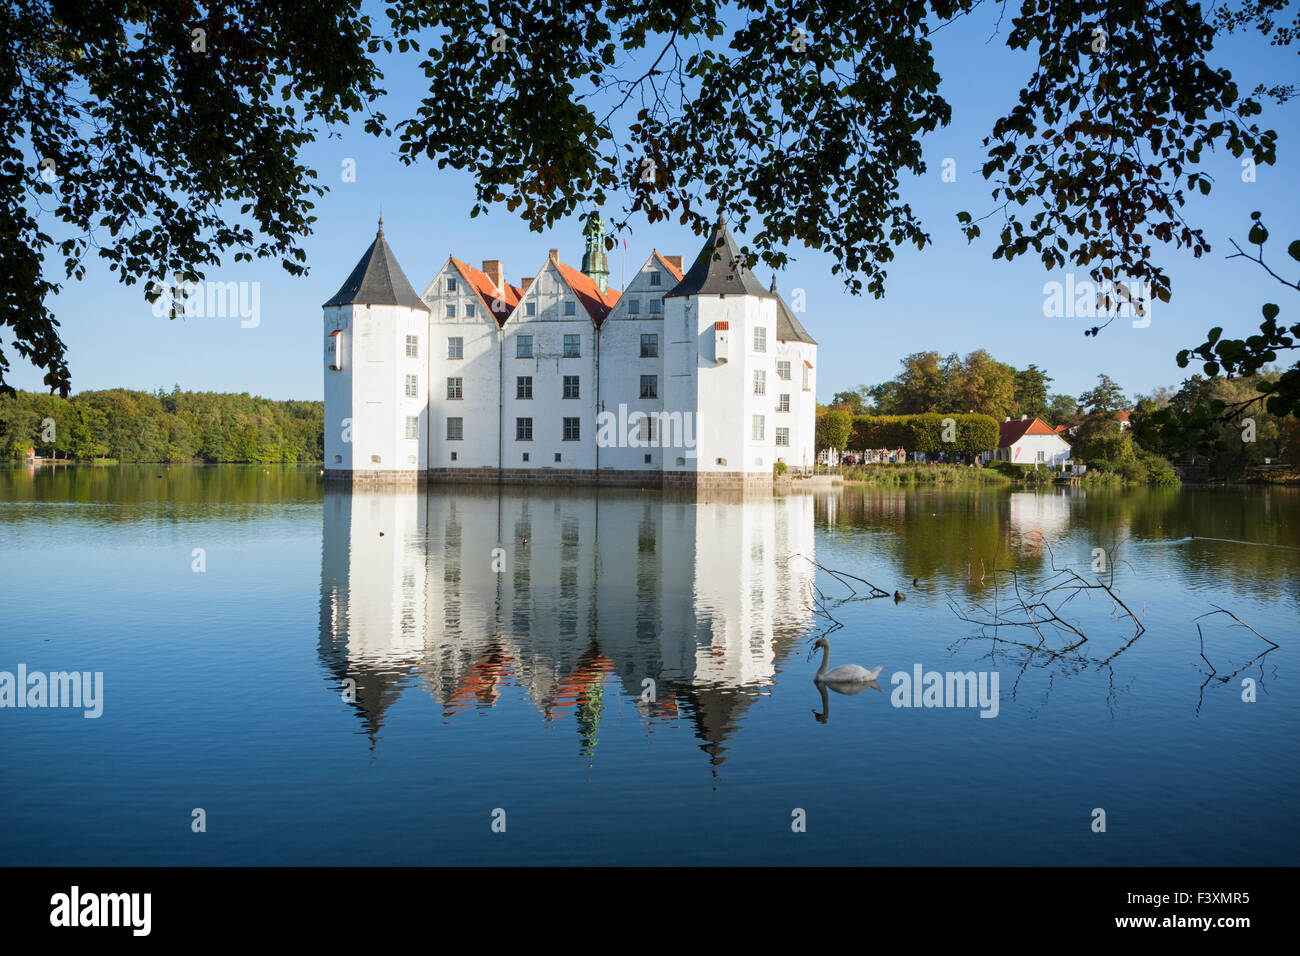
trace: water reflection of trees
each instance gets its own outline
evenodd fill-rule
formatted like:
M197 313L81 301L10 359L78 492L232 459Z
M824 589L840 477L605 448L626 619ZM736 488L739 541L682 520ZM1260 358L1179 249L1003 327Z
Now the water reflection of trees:
M1188 582L1247 586L1267 597L1287 596L1300 601L1300 577L1294 574L1294 561L1278 561L1278 550L1300 552L1300 535L1294 522L1300 513L1300 492L1290 489L1239 487L1212 489L1187 487L1182 490L1134 489L1098 492L1059 488L1041 492L961 490L848 489L843 495L818 498L818 528L873 533L873 549L891 563L898 581L938 578L959 583L972 595L992 587L988 571L996 566L1033 574L1049 567L1048 548L1054 549L1061 563L1086 564L1093 548L1116 548L1141 571L1149 559L1174 557L1174 566Z
M0 501L28 504L112 504L112 508L101 508L95 512L96 523L127 524L156 517L161 513L174 520L198 520L247 521L266 517L268 507L291 505L314 505L321 500L321 483L318 466L237 465L105 465L61 464L34 466L19 465L0 469ZM6 521L49 521L49 514L33 507L11 509Z

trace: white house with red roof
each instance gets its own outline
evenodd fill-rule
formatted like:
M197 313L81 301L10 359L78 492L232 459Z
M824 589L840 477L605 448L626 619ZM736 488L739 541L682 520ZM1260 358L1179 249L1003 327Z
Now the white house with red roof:
M773 286L765 290L740 261L738 248L720 218L689 271L680 258L653 252L622 293L609 289L604 227L595 217L588 226L581 270L565 264L553 249L539 271L516 286L506 283L500 260L487 260L479 270L450 255L420 297L413 292L383 236L383 228L338 293L325 304L325 469L328 477L386 481L444 480L553 481L699 486L770 482L777 462L796 473L813 467L816 344Z
M982 461L1003 461L1031 465L1059 466L1069 459L1071 446L1057 430L1040 419L1022 416L1017 421L1007 417L999 425L999 438L997 450L981 455Z

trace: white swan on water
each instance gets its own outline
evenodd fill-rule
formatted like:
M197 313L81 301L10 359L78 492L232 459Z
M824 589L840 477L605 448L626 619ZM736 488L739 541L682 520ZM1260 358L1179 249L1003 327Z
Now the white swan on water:
M814 649L820 646L823 650L823 656L821 666L814 677L814 681L818 683L837 684L858 684L874 681L883 669L881 665L870 671L858 665L842 665L832 670L828 670L829 650L829 641L823 636L813 644Z

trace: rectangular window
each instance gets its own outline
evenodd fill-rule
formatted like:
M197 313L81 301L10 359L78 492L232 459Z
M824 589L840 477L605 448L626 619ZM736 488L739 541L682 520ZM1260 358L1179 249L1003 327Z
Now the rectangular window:
M790 412L790 398L789 394L783 394L780 395L778 409L779 412Z
M448 359L463 359L463 337L450 337L448 340Z
M573 300L565 300L564 303L563 314L567 317L576 315L576 302Z
M576 417L565 417L563 420L563 441L580 441L580 419Z
M791 365L789 361L778 361L776 364L778 378L784 381L789 381L791 378Z
M522 359L531 359L533 356L533 335L519 335L516 341L516 357Z
M446 292L451 293L455 293L457 290L457 280L453 278L448 278L446 281Z
M536 312L536 305L535 301L530 301L525 304L525 316L535 316Z
M577 399L580 397L579 390L579 376L564 375L563 378L563 391L562 395L563 399Z
M413 358L418 358L418 336L414 335L405 335L405 351L406 357Z
M653 270L649 273L650 277L650 286L661 286L661 272L658 270Z
M761 396L766 394L766 390L765 371L761 370L755 370L753 382L753 394L757 396Z
M516 418L516 441L531 441L533 437L533 422L532 418Z
M418 375L405 375L405 397L418 397L419 393L418 386Z
M640 303L638 299L634 298L630 298L628 301L628 313L631 315L640 315Z
M766 352L766 328L761 326L754 329L754 352Z
M567 358L580 357L580 335L576 334L564 334L563 357Z
M471 303L466 305L466 317L472 318L476 316L476 308L474 304Z
M405 438L409 440L412 439L418 439L419 421L418 417L407 416L405 419Z
M640 357L645 358L654 358L658 357L658 334L642 334L640 337Z
M448 377L447 382L446 397L450 400L461 400L463 397L463 378L459 377Z
M810 375L811 369L805 364L803 371L803 390L807 391L810 390Z
M516 399L532 400L533 396L533 381L531 376L518 376L516 382Z
M649 303L649 308L650 314L655 315L662 314L662 301L658 298L652 298Z
M449 417L447 420L447 440L463 440L463 418L459 417Z
M642 442L648 444L653 444L657 439L657 429L656 425L657 419L651 415L645 415L638 420L638 439ZM649 456L647 456L647 463L649 463Z
M777 427L775 430L775 445L787 448L790 444L788 427Z
M764 439L765 435L765 420L763 415L752 415L752 422L751 439L755 441L760 441Z
M657 375L640 375L640 399L653 399L657 398Z
M456 318L457 313L455 304L449 304L445 306L445 314L447 318Z

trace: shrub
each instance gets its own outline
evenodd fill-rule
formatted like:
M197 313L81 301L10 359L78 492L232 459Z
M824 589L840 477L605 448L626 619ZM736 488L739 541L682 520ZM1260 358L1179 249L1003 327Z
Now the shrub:
M1134 484L1146 484L1149 479L1149 472L1147 466L1142 462L1134 459L1122 461L1118 464L1116 471L1124 481Z
M787 464L783 461L777 461L774 466L774 472L777 477L781 476L785 474L787 470Z

